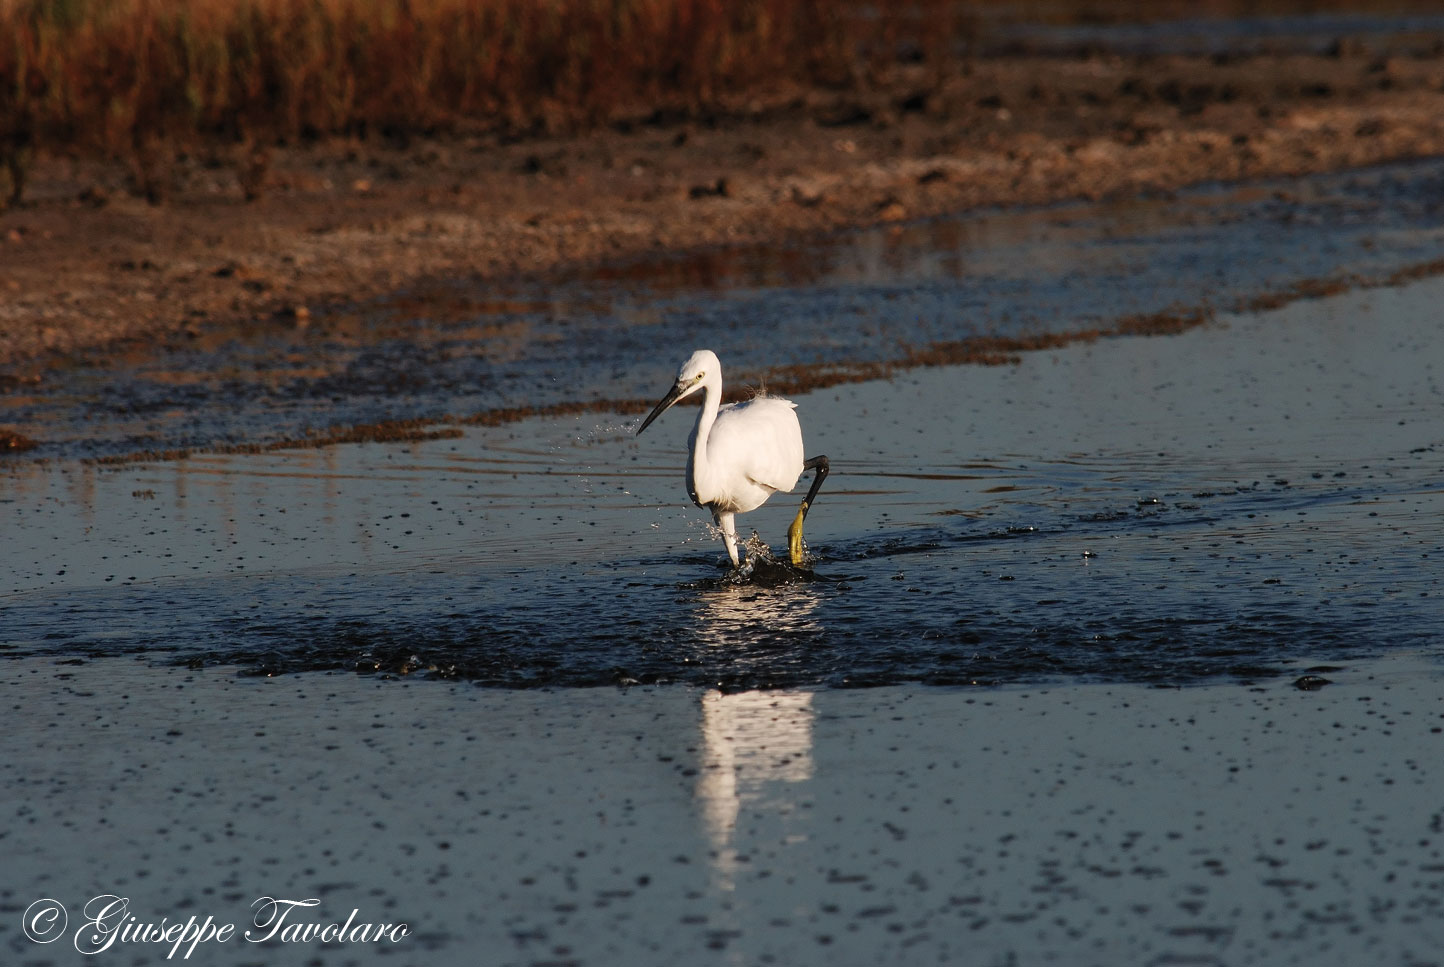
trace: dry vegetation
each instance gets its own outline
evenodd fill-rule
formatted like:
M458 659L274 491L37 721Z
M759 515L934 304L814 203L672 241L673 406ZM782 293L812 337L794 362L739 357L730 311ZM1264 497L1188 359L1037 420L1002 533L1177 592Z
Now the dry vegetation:
M905 46L920 60L935 57L953 34L952 4L931 0L878 4L867 14L824 0L0 0L0 206L19 199L35 151L121 159L131 164L137 190L158 202L170 158L200 142L233 145L238 176L249 197L259 191L273 146L336 135L392 137L466 129L557 132L583 127L625 112L678 113L707 110L758 85L783 80L847 86L866 70L870 54L887 61Z

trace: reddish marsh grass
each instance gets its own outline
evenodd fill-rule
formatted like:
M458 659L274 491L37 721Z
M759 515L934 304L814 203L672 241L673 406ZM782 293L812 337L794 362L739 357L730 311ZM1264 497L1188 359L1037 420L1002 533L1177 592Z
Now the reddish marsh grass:
M903 56L945 60L955 6L942 0L854 4L812 0L181 0L0 0L0 205L19 199L34 150L128 159L140 188L157 202L167 156L198 141L245 145L239 168L248 195L259 188L269 144L337 135L406 135L447 130L565 131L603 122L625 112L697 113L716 109L727 99L786 82L846 87L862 82L870 68Z

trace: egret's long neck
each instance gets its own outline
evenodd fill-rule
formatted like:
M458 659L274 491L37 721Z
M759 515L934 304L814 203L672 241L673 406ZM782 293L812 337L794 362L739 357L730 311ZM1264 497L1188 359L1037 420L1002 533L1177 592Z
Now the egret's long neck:
M697 418L693 433L694 439L692 458L694 482L710 477L712 469L708 460L708 440L720 407L721 387L721 378L719 372L708 372L703 381L703 400Z

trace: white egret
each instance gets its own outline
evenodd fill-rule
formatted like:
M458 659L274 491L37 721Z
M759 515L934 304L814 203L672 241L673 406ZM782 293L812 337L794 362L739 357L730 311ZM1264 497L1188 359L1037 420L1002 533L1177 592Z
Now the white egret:
M795 567L803 565L802 524L830 467L826 455L805 460L801 430L792 401L763 394L743 402L721 405L722 379L719 358L710 350L698 350L680 367L673 387L638 427L638 436L659 415L680 400L700 390L704 398L690 437L686 479L689 494L696 505L712 512L734 566L740 566L734 515L757 509L776 491L791 492L803 471L815 470L815 478L788 531L790 557Z

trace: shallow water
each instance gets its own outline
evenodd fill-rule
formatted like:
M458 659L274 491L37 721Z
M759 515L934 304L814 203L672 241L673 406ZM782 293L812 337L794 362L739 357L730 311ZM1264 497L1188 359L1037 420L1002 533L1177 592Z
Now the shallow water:
M23 936L21 911L38 896L66 903L75 936L86 899L104 893L130 898L134 914L147 920L194 915L239 925L230 943L202 943L187 962L230 967L378 963L449 965L869 965L900 963L1357 967L1436 964L1444 915L1444 815L1439 806L1444 686L1437 663L1406 654L1330 672L1331 686L1302 692L1285 681L1173 689L1111 684L983 689L907 686L730 693L692 687L504 690L333 674L238 679L230 669L157 669L120 657L64 668L42 659L0 662L0 694L11 713L0 777L0 814L14 830L0 892L0 948L12 964L65 967L81 957L64 941L41 947ZM291 921L408 923L409 937L374 952L354 944L253 944L243 939L259 895L320 900ZM162 963L165 948L127 943L103 955L125 964Z
M815 570L732 583L703 513L687 504L680 474L692 410L671 411L639 440L631 417L594 415L468 428L460 439L184 459L115 469L68 461L16 465L3 479L8 562L0 569L0 654L75 657L155 650L166 661L239 664L260 673L338 667L463 677L503 686L678 682L729 688L1097 679L1176 683L1216 676L1248 678L1444 641L1439 515L1444 508L1444 326L1438 313L1444 280L1359 291L1252 315L1231 315L1177 336L1119 338L1026 355L1016 367L941 367L797 396L810 453L828 453L835 468L807 524ZM781 496L739 522L779 546L797 499ZM659 394L672 374L670 360L648 366Z

